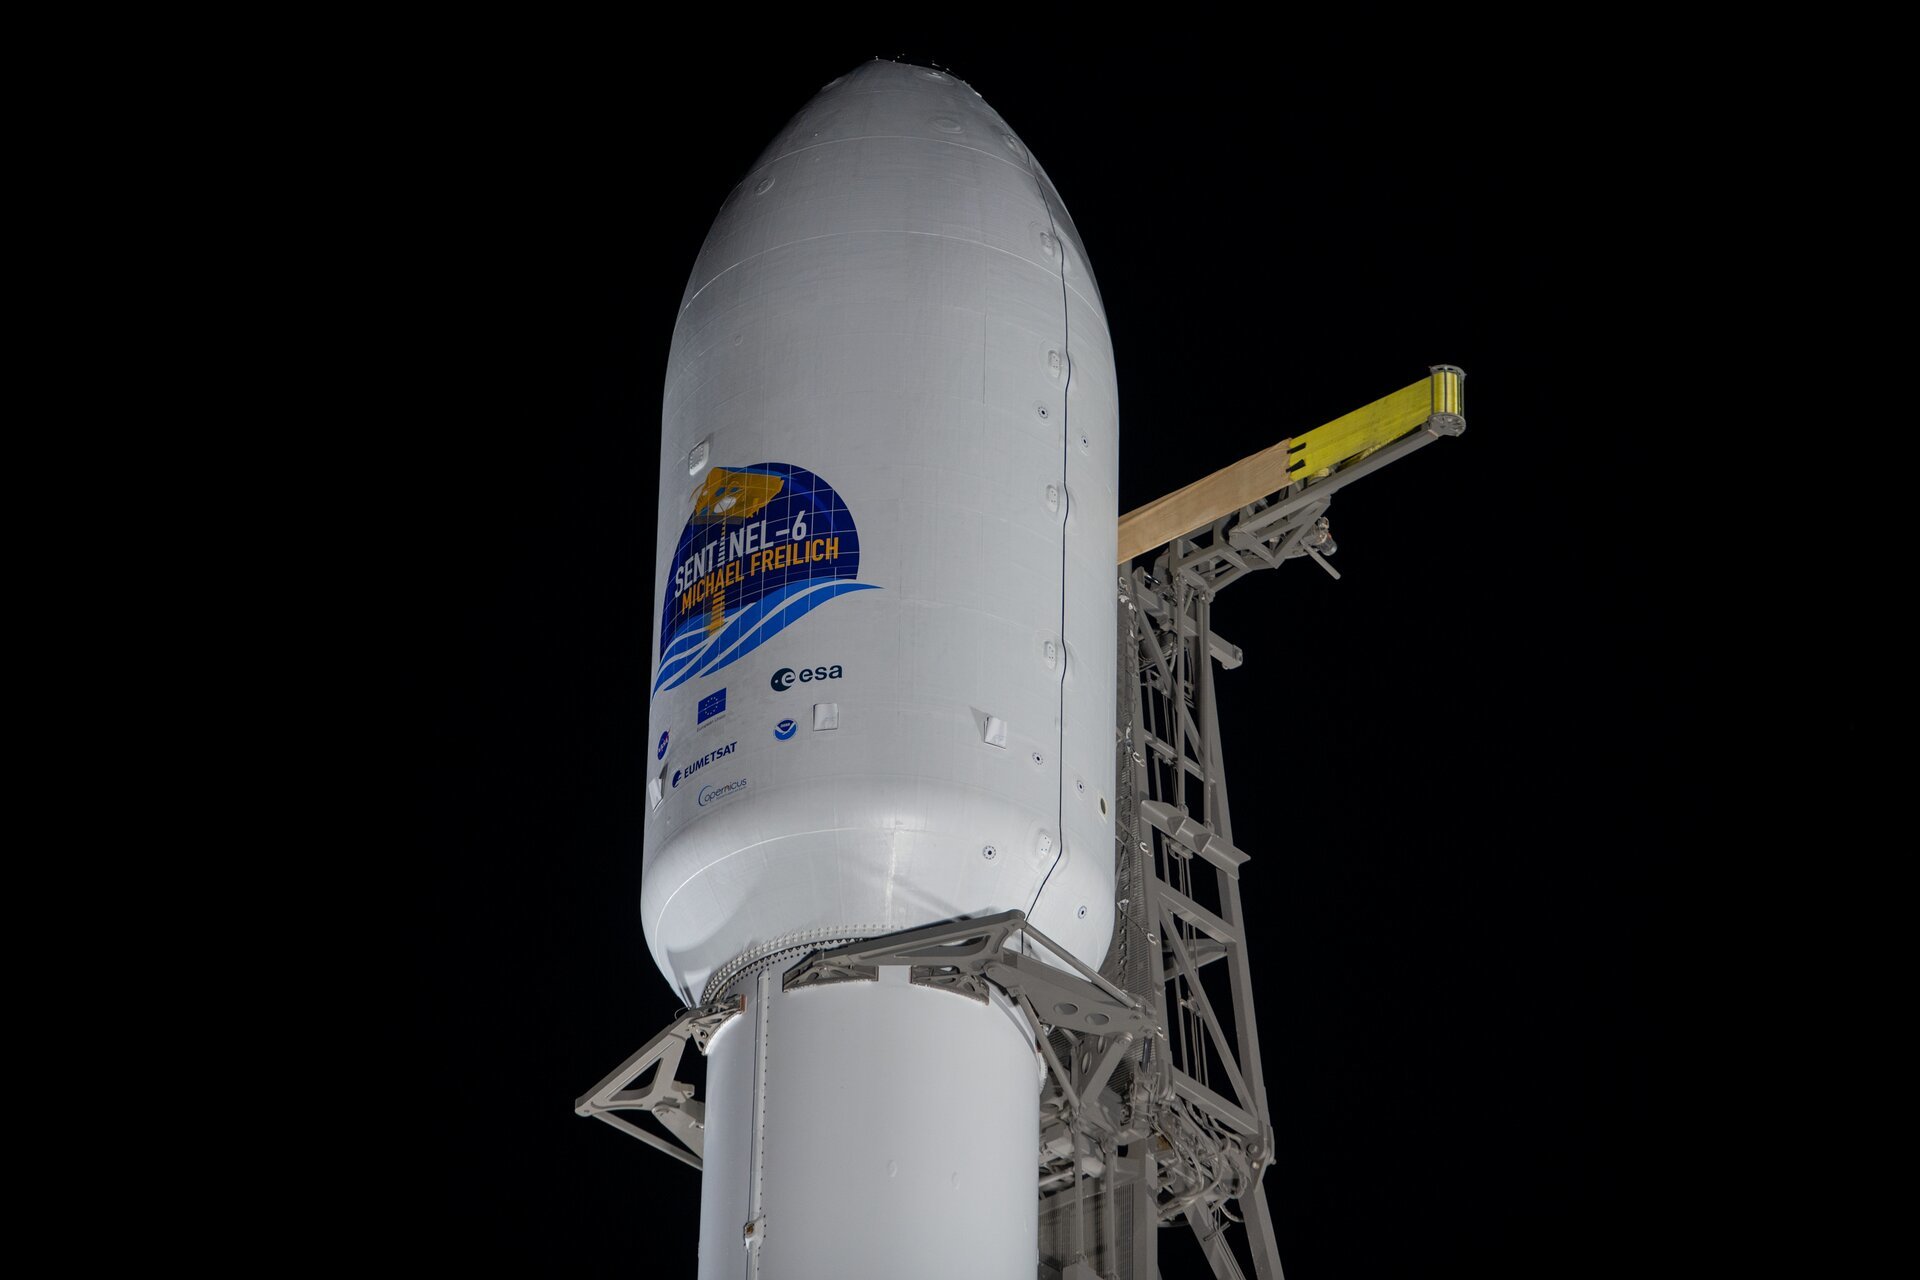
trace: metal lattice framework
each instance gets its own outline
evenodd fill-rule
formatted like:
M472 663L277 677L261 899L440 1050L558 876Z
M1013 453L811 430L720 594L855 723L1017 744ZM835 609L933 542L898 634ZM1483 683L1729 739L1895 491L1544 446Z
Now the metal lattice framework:
M877 980L881 967L904 966L911 982L981 1001L997 988L1025 1017L1048 1071L1040 1105L1038 1178L1041 1275L1059 1280L1158 1280L1157 1229L1185 1222L1220 1280L1245 1280L1231 1241L1240 1225L1257 1280L1284 1280L1262 1178L1276 1158L1254 1004L1240 877L1250 857L1235 845L1221 746L1214 672L1241 666L1242 651L1212 630L1212 605L1220 590L1251 573L1307 557L1338 579L1327 511L1333 492L1442 437L1462 434L1460 370L1436 365L1430 378L1170 496L1174 510L1207 510L1208 522L1164 544L1147 567L1129 567L1118 579L1115 932L1102 971L1092 971L1012 911L816 949L782 968L782 986ZM576 1107L699 1169L704 1117L691 1085L676 1077L689 1038L704 1052L715 1030L743 1007L737 996L687 1011L576 1103ZM1286 487L1217 515L1218 494L1242 492L1274 453L1321 462L1284 465ZM676 1143L638 1127L621 1113L650 1113Z
M1287 487L1230 510L1163 546L1148 567L1132 567L1118 580L1117 904L1115 934L1103 974L1153 1014L1154 1034L1110 1076L1096 1107L1053 1107L1071 1136L1048 1139L1043 1108L1041 1259L1065 1280L1158 1280L1156 1228L1186 1222L1218 1278L1245 1277L1231 1244L1233 1227L1245 1225L1245 1246L1258 1280L1283 1280L1270 1209L1259 1185L1275 1154L1253 995L1240 876L1249 856L1236 846L1222 757L1214 673L1242 665L1242 651L1212 630L1212 605L1220 590L1249 574L1307 557L1338 579L1327 558L1335 552L1327 511L1335 491L1463 427L1459 369L1437 365L1428 379L1276 449L1283 457L1324 453L1323 432L1351 442L1318 471L1291 465ZM1199 485L1232 494L1238 481L1232 468ZM1086 1061L1104 1057L1098 1040L1070 1046Z

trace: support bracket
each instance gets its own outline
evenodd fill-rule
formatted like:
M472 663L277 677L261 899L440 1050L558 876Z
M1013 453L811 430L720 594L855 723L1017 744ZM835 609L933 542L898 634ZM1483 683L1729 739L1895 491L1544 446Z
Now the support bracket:
M686 1011L600 1081L594 1088L576 1100L575 1111L579 1115L598 1119L698 1170L703 1167L705 1117L703 1104L694 1099L695 1085L677 1078L680 1061L690 1039L704 1055L714 1034L729 1019L744 1011L744 996ZM650 1114L677 1142L670 1142L626 1118L623 1111ZM632 1087L643 1075L648 1077L646 1085Z

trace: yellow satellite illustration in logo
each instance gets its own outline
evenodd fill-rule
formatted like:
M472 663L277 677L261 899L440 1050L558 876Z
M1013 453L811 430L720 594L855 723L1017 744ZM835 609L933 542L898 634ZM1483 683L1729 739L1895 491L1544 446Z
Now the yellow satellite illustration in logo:
M785 482L782 476L761 473L732 471L714 467L696 492L692 522L698 524L743 520L757 513L782 491Z

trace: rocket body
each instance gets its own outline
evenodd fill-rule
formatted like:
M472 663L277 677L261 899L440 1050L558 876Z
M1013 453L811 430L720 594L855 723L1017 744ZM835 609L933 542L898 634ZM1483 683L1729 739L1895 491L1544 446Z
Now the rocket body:
M1117 398L1111 344L1097 288L1065 205L1018 135L966 84L940 71L876 60L828 84L779 134L724 204L694 266L673 337L664 400L642 915L653 959L689 1006L728 994L749 1002L712 1042L701 1275L1032 1275L1039 1074L1030 1032L1005 1003L883 981L782 993L778 969L821 945L1016 907L1088 965L1101 964L1113 926Z

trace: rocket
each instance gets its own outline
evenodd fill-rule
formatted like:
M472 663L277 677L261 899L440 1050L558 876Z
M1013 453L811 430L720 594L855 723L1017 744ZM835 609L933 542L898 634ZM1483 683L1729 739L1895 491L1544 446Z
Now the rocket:
M1276 1157L1249 966L1249 921L1222 763L1215 670L1243 659L1211 622L1216 592L1257 571L1308 558L1337 579L1327 509L1338 490L1465 428L1461 370L1452 365L1118 516L1117 381L1100 291L1060 195L1025 143L972 89L943 70L875 60L831 82L781 131L723 205L692 270L675 327L664 395L641 908L650 953L685 1009L574 1106L701 1170L700 1280L913 1277L1153 1280L1160 1228L1184 1223L1218 1277L1245 1274L1227 1234L1233 1223L1260 1280L1283 1275L1262 1179ZM677 1072L689 1043L708 1058L705 1098ZM667 1136L629 1120L644 1111Z
M1095 971L1108 953L1115 915L1117 392L1111 340L1092 268L1059 193L1025 142L970 86L940 69L874 60L828 83L775 137L720 209L690 276L674 331L664 395L641 913L651 956L688 1008L727 1012L706 1043L700 1278L1032 1277L1036 1263L1036 1136L1044 1047L999 986L965 995L882 968L876 979L791 986L782 979L801 956L918 927L1017 911L1059 949L1031 948L1033 963Z

